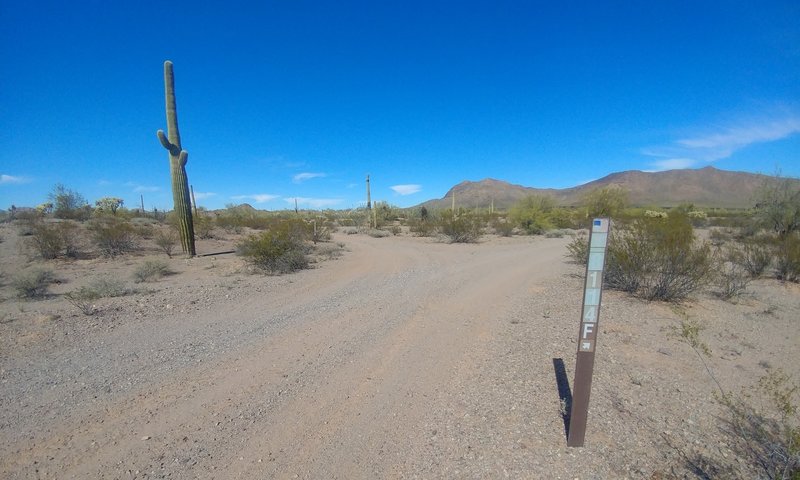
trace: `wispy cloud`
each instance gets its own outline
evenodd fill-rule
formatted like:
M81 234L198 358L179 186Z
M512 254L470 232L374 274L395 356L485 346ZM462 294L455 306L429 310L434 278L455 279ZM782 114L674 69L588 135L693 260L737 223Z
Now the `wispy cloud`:
M236 200L251 200L257 203L265 203L280 197L278 195L266 194L252 194L250 195L240 195L232 196L231 199Z
M641 153L647 156L661 158L651 164L655 168L661 170L691 167L706 162L712 162L729 157L737 151L754 144L774 141L783 139L800 132L800 116L785 116L778 118L744 121L725 127L719 127L704 129L676 140L669 145L644 148Z
M155 186L149 186L143 185L133 182L126 182L125 185L132 188L133 192L138 193L158 192L162 188Z
M15 176L4 174L0 174L0 185L22 184L31 182L28 178L20 176Z
M194 192L195 199L197 200L201 200L209 198L217 195L216 193L212 192Z
M298 206L304 206L314 208L324 208L333 207L338 205L342 203L342 199L311 198L310 198L306 197L285 197L286 202L293 206L296 199Z
M421 185L415 184L406 184L404 185L397 185L389 187L396 193L403 196L410 195L418 192L422 189Z
M104 179L100 179L97 183L98 186L108 186L112 185L112 182Z
M300 183L315 178L319 178L327 176L325 173L317 173L306 172L298 174L293 176L293 183Z
M669 159L660 160L650 163L653 168L652 172L653 171L660 171L676 169L683 169L690 168L696 165L698 161L688 158L667 158Z

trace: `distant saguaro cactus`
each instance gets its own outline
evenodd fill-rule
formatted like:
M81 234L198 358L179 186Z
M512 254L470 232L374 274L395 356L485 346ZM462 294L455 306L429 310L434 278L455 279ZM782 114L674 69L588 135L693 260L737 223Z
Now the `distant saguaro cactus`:
M185 167L188 160L188 153L181 148L180 133L179 135L174 87L173 65L171 61L165 61L164 66L165 93L167 125L167 135L162 130L158 130L157 135L161 143L169 152L174 208L178 223L178 227L183 251L192 256L196 255L191 205L188 182Z

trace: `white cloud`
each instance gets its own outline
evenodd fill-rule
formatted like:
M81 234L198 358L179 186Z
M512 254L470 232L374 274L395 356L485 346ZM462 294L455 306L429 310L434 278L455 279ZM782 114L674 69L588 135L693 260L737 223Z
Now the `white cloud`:
M313 208L320 208L333 207L342 203L341 199L310 198L305 197L285 197L286 202L293 206L294 206L296 199L298 206L305 206Z
M694 160L686 158L671 158L663 160L659 160L650 164L654 167L652 171L660 171L676 169L683 169L690 168L698 163Z
M325 173L315 173L306 172L298 174L293 176L293 183L300 183L315 178L319 178L327 176Z
M206 199L217 195L216 193L212 192L194 192L195 199L198 200Z
M27 183L30 181L24 177L2 174L0 177L0 185L19 184Z
M231 199L238 200L251 200L257 203L265 203L280 197L278 195L266 194L252 194L250 195L242 195L232 196Z
M126 182L124 185L132 188L133 192L140 193L157 192L161 190L160 187L152 186L141 185L137 183L133 182Z
M703 130L676 140L669 145L650 147L640 150L643 155L653 157L664 158L651 164L656 170L661 170L690 167L702 162L712 162L729 157L737 151L754 144L775 141L800 133L800 116L785 116L766 120L758 120L752 119L727 126Z
M97 185L102 186L108 186L112 185L112 182L109 181L104 179L100 179L102 180L98 180Z
M421 185L415 184L407 184L405 185L397 185L389 187L396 193L403 196L410 195L418 192L422 189Z

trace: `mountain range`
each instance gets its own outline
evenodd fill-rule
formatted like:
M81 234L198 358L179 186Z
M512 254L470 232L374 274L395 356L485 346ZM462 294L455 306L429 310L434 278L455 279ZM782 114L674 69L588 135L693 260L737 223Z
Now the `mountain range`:
M429 200L417 206L432 209L451 208L454 196L456 207L479 208L488 208L493 204L495 209L507 209L526 196L535 195L549 195L561 206L577 206L586 194L595 189L613 185L620 186L628 192L628 199L631 206L650 207L671 207L683 204L693 204L698 207L747 208L753 206L758 189L773 177L767 175L723 170L709 166L701 169L684 169L655 172L647 172L634 170L614 173L600 179L575 187L560 189L527 187L489 178L479 181L464 181L451 188L443 198ZM800 188L800 180L791 180L797 183Z

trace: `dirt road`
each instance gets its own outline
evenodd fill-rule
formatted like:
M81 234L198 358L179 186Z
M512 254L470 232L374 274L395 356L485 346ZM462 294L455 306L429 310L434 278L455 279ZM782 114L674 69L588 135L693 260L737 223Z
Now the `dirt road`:
M117 478L155 476L257 478L378 478L410 476L435 466L425 463L426 444L436 431L425 423L451 399L447 388L466 377L518 303L563 270L564 240L525 239L492 245L448 245L412 238L387 241L358 236L346 237L349 253L318 268L206 311L160 316L66 343L43 358L3 357L7 393L3 410L2 469L8 477ZM550 388L551 378L543 379L542 388ZM55 378L32 380L42 374Z
M342 257L292 275L271 277L242 273L240 259L230 256L170 260L174 274L127 296L101 299L94 316L77 313L61 296L96 275L125 279L142 258L50 262L63 280L44 301L11 301L8 287L0 285L6 300L0 304L0 478L246 478L368 479L379 478L481 478L558 479L752 477L747 454L732 441L711 373L727 393L756 384L765 373L779 367L796 379L800 372L796 320L800 305L800 287L765 278L753 282L739 302L726 302L706 291L683 305L645 303L614 291L605 292L585 448L567 448L561 400L573 376L583 270L564 259L568 239L534 237L488 238L478 245L450 245L415 237L372 238L360 235L340 235L348 250ZM20 269L14 232L0 244L0 270ZM698 341L708 347L708 355L696 351L677 333L687 321L699 327Z

